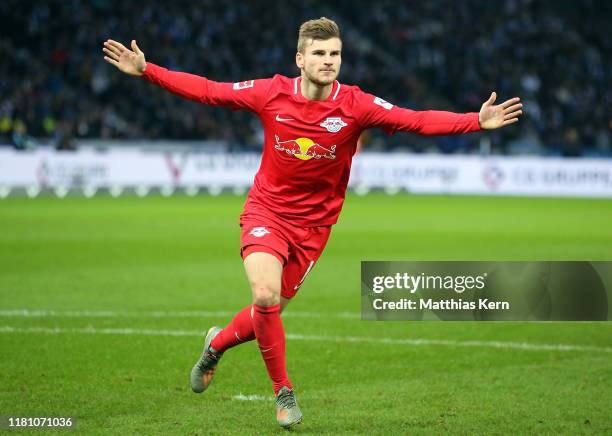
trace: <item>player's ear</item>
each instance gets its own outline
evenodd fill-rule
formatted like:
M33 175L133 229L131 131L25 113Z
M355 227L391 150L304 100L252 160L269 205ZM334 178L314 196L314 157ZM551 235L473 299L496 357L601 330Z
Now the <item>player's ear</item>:
M304 61L303 54L298 51L296 54L296 64L298 68L302 69L304 66Z

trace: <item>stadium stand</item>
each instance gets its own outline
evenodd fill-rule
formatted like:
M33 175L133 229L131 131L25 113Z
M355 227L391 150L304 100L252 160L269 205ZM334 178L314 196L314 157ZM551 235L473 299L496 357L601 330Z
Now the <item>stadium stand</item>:
M297 28L302 21L325 15L339 22L344 39L343 68L340 79L406 108L477 111L492 89L503 99L521 95L526 111L519 125L486 135L494 153L576 156L611 156L612 104L612 38L609 29L612 3L598 0L548 2L527 0L505 0L498 2L443 0L403 3L388 0L372 2L354 0L283 2L248 1L230 5L212 0L161 2L152 1L128 2L105 0L58 0L43 2L3 0L0 9L0 142L28 149L48 140L59 148L72 149L83 138L220 140L240 149L258 149L261 135L258 119L250 114L207 107L179 99L146 83L118 73L102 60L102 42L109 37L126 42L137 39L148 60L172 69L203 75L218 81L237 81L280 74L297 75L294 59ZM483 134L435 138L401 135L390 136L373 130L363 140L371 149L406 150L416 152L479 153Z

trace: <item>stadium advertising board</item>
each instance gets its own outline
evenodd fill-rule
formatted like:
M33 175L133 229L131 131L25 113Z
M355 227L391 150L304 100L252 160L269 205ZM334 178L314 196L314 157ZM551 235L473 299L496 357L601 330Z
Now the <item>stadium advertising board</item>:
M612 198L612 159L585 159L526 157L491 157L363 153L354 158L350 186L374 189L403 189L412 193L589 197ZM22 153L7 149L0 151L0 186L11 189L35 186L41 189L61 187L75 189L91 186L102 187L172 186L177 188L190 186L235 188L250 186L260 163L260 155L255 153L209 153L192 151L174 152L149 151L144 149L113 149L103 152L84 150L73 152L57 152L45 149Z

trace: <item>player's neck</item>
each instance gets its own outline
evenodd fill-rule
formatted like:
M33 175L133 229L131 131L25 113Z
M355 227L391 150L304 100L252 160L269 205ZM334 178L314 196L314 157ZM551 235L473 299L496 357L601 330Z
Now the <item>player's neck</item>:
M309 100L324 100L328 98L332 91L334 82L330 84L323 86L318 85L312 82L306 78L302 76L300 87L302 96Z

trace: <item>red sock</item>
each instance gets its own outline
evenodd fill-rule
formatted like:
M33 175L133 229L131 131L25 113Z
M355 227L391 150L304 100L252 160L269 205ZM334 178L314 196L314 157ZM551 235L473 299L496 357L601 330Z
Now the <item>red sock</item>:
M253 328L253 324L251 315L252 305L248 305L237 313L229 324L220 332L215 337L211 342L211 347L217 352L222 353L228 349L245 342L255 339L255 334Z
M257 341L269 375L272 381L275 394L277 394L282 386L286 386L290 389L293 389L286 371L285 348L285 336L280 313L280 304L272 306L260 306L254 303L253 326Z

